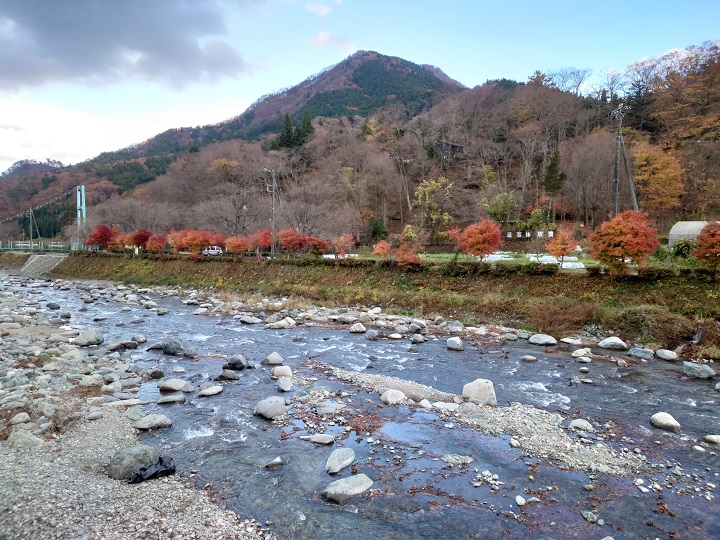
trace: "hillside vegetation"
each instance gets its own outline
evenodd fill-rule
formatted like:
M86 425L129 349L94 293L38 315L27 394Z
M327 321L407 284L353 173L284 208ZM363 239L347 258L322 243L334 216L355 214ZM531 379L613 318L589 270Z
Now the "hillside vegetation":
M98 223L117 225L127 232L141 228L164 233L180 229L210 229L230 236L270 227L272 201L266 186L276 180L275 225L329 238L347 233L364 242L373 242L383 230L399 234L408 223L426 232L425 245L446 239L445 231L490 217L509 229L543 228L567 220L589 231L609 216L617 121L609 113L626 104L622 130L641 208L664 233L677 219L718 219L720 208L720 46L711 42L632 64L623 72L609 73L591 90L581 93L589 72L572 68L531 74L526 82L497 80L466 90L433 68L363 51L296 86L262 98L242 115L217 125L171 130L137 146L106 154L74 167L5 178L0 185L0 215L8 216L52 199L81 183L87 188L91 227ZM302 144L272 145L274 138L289 127L298 130L306 116L312 119L312 133L302 137ZM417 193L438 181L449 188L433 199L431 209ZM620 212L630 207L628 181L621 173ZM16 224L7 221L5 237L21 233Z

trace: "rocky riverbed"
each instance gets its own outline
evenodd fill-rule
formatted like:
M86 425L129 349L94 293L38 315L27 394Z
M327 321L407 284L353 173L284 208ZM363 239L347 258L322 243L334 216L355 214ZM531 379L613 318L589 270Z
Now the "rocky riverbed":
M354 351L345 363L335 361L349 350L334 346L332 362L320 344L300 355L259 350L257 334L280 349L280 335L300 348L314 338L318 343L351 338L403 348L411 355L432 346L444 356L484 350L500 359L517 343L536 348L517 358L526 367L559 355L579 366L568 384L595 387L592 377L630 369L643 362L675 362L674 352L633 347L616 338L598 344L590 335L556 338L489 326L473 328L439 318L432 321L384 313L380 308L323 308L285 299L233 298L221 293L4 277L0 285L0 439L0 534L4 538L214 538L335 537L324 521L311 530L312 512L329 514L344 535L358 522L349 515L364 517L364 529L386 537L434 537L438 528L423 523L468 520L463 511L478 515L469 525L502 534L521 534L528 538L646 537L707 538L720 533L714 492L717 481L717 416L700 425L695 442L683 434L685 419L649 421L659 410L647 410L646 426L629 433L620 424L516 402L498 402L491 378L469 377L443 389L387 373L373 373L374 355L360 367ZM248 452L242 435L218 442L219 426L235 416L240 398L249 402L240 408L243 424L261 435L249 471L267 471L254 486L256 509L237 493L238 481L210 471L216 454ZM179 454L179 474L134 485L111 479L106 470L118 450L138 445L140 432L144 443ZM263 506L263 482L282 483L290 473L305 475L296 488L310 502ZM240 337L237 346L214 349L211 338L191 339L185 329L212 323L252 338ZM172 437L179 427L187 433L195 422L190 442L216 439L210 449L193 449L206 457L207 470L182 448L188 436ZM713 366L694 364L683 367L685 376L717 395L706 379L715 376ZM644 537L616 503L653 517L643 524L654 532ZM687 465L661 451L684 446L695 459ZM415 501L390 517L387 509L404 493ZM414 523L406 536L387 523L404 519ZM182 326L172 310L176 307L197 322ZM257 515L272 530L263 530L251 518ZM473 537L468 528L459 527L455 536ZM438 437L457 451L441 451ZM636 443L629 436L644 435L650 440ZM231 398L236 410L222 413ZM302 333L324 328L315 338ZM221 498L242 517L223 508ZM268 484L266 499L278 493ZM236 423L225 432L242 432ZM398 376L406 359L398 358Z

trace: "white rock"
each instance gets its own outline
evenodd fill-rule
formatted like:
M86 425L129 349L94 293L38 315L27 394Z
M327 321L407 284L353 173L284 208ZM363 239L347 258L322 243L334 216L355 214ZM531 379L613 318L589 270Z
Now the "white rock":
M650 418L651 424L656 427L664 430L676 432L681 428L680 424L669 414L664 412L659 412L655 414Z
M354 496L361 494L373 486L373 481L364 474L360 474L338 480L328 485L326 489L322 492L328 500L341 503Z
M673 351L665 349L658 349L655 353L657 357L663 360L668 361L674 361L678 359L678 354Z
M380 397L381 401L389 405L394 405L399 404L405 402L407 398L403 392L399 390L393 389L387 389Z
M219 385L214 385L200 391L198 394L198 397L207 397L217 395L223 391L223 387Z
M576 429L588 432L594 432L594 428L587 420L581 419L575 419L570 422L568 427L571 429Z
M480 378L464 385L462 395L467 401L481 405L497 405L497 400L492 381Z
M301 440L305 440L321 445L330 445L335 441L335 437L330 435L324 434L313 434L315 435L303 436L298 437Z
M462 340L458 337L452 337L447 340L446 346L448 350L462 351L463 349L463 344Z
M624 341L614 335L603 340L598 343L598 347L606 349L615 350L626 350L629 348Z
M138 420L132 424L134 428L142 430L149 430L153 429L166 428L172 426L172 421L167 416L160 414L150 414Z
M529 338L528 342L532 344L548 346L549 345L556 345L557 341L554 337L546 334L534 334Z
M272 369L272 377L275 378L288 377L292 377L292 370L290 366L277 366Z
M161 392L164 391L172 391L193 392L195 388L191 384L184 380L176 378L169 379L163 380L157 383L158 388Z
M353 463L355 459L355 452L350 448L338 448L333 451L328 458L325 467L326 472L330 474L336 474Z
M573 358L577 358L586 356L592 353L590 348L582 348L574 351L573 350L572 356Z
M366 331L366 327L361 323L360 322L353 324L349 329L350 333L365 333Z
M280 354L276 352L271 352L266 358L261 361L261 365L279 365L283 364L284 360Z
M574 337L565 337L560 339L561 342L571 345L578 346L582 345L582 340L578 338Z
M518 494L515 498L515 503L516 501L517 506L521 507L525 505L527 501L526 502L525 498L519 495Z

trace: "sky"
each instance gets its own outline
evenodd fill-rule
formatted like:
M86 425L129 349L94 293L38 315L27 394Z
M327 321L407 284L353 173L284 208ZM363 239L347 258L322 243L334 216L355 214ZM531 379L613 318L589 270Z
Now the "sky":
M500 77L524 82L534 72L573 67L591 70L597 79L608 69L622 70L639 59L656 57L671 50L720 39L720 0L607 0L595 3L566 0L456 0L452 2L429 0L0 0L0 173L20 159L58 160L68 165L141 142L167 129L216 123L237 116L261 96L289 87L361 50L370 50L422 64L432 64L469 88Z

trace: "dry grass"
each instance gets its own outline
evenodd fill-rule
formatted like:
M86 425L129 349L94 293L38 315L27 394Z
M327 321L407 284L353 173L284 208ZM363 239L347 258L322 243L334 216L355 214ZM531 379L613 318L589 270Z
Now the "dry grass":
M628 340L644 343L659 343L672 349L691 338L694 332L694 324L684 316L670 312L666 308L655 305L643 305L606 312L602 319L603 326L614 331Z
M528 323L539 331L552 334L561 334L576 331L595 319L599 308L593 304L560 296L555 298L541 298L528 302L526 310Z

